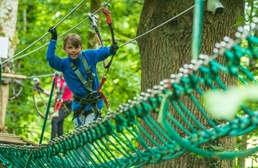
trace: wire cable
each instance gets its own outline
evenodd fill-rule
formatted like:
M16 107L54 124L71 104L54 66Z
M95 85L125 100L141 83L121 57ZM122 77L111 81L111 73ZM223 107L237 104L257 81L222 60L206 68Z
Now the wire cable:
M119 46L119 48L124 46L142 37L147 34L148 34L153 31L161 27L171 21L175 19L180 16L189 11L195 7L195 5L193 5L193 6L189 8L175 16L166 21L159 25L140 35L134 38L123 44Z
M40 78L46 77L53 76L56 74L54 73L50 74L48 74L35 76L31 76L27 77L27 79Z
M24 49L19 52L12 57L2 62L2 64L3 64L8 61L12 59L16 56L20 54L28 49L42 39L50 32L48 32L46 33L38 39ZM55 28L60 25L63 21L75 11L85 0L83 0L78 4L77 5L72 11L71 11L62 19L52 28Z
M47 32L47 33L43 35L43 36L33 43L27 47L23 50L16 54L12 57L2 62L2 64L3 64L8 61L12 59L13 59L13 61L24 57L29 55L43 48L49 44L49 42L39 47L34 50L33 50L30 52L25 54L18 57L14 57L20 54L32 46L46 36L49 32ZM64 33L59 36L58 38L60 38L66 34L80 25L84 22L89 19L88 17L86 18L70 29ZM100 11L102 7L96 10L96 11L92 13L93 15ZM52 28L55 28L62 23L64 19L62 19L57 25ZM104 4L106 5L103 5L103 7L107 6L111 1L111 0ZM73 11L68 14L65 18L69 17L67 16L72 13L75 9ZM80 5L82 3L81 1ZM77 6L76 10L78 8Z

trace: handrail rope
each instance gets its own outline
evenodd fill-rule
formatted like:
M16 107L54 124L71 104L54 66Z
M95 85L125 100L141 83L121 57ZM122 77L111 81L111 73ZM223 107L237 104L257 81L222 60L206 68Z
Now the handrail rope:
M159 25L155 27L140 35L134 38L119 46L119 48L120 48L132 42L133 41L137 40L138 39L147 34L148 34L153 31L159 28L173 20L180 16L189 11L196 6L194 5L184 11L173 17Z
M195 148L199 145L202 144L207 141L207 139L203 139L204 138L203 135L202 136L199 136L201 138L202 141L200 141L199 143L195 143L193 145L191 144L191 146L193 146L194 150L198 152L202 152L203 155L203 152L202 151L200 151L200 149L199 150L195 150ZM223 127L226 128L228 131L229 129L233 129L231 132L231 134L228 134L228 135L232 135L232 136L236 135L236 133L233 133L233 131L235 131L236 129L233 128L236 127L234 125L233 126L229 124L228 125L227 127ZM246 152L248 152L248 155L254 153L257 149L252 149ZM62 143L61 145L65 145L63 146L64 148L62 149L67 150L68 149L66 145L67 142ZM176 137L176 142L178 142L178 139L180 141L182 140L182 137L180 137L178 138L178 137ZM242 125L243 124L242 122L236 122L236 124L239 124ZM247 126L246 124L245 126L240 128L240 129L246 128ZM251 120L250 120L250 118L246 120L248 121L248 123L250 123ZM218 155L221 156L225 158L226 155ZM205 61L202 62L201 65L203 65L205 63ZM48 150L45 150L42 153L44 153L44 152L46 153ZM170 135L172 139L173 138L174 140L173 135ZM223 132L224 135L228 132ZM3 152L3 155L8 155ZM77 133L73 135L78 135L79 133L78 134ZM92 138L96 140L96 137ZM182 143L185 143L186 141L184 141ZM19 147L19 149L24 149ZM233 155L229 153L231 155L231 158ZM238 153L239 156L241 153ZM219 135L219 137L223 135ZM212 153L208 153L208 154L212 154ZM205 153L204 154L207 154L207 152ZM69 146L69 148L72 146ZM92 129L92 127L90 127ZM188 137L187 139L189 139ZM185 145L183 145L184 147ZM188 148L188 146L186 146ZM242 154L244 154L243 152ZM66 155L64 155L66 157ZM15 160L15 158L13 158ZM253 124L256 125L256 124ZM8 149L8 148L5 148ZM209 155L206 155L209 156ZM255 123L255 122L253 121ZM98 134L96 133L96 134ZM31 149L29 148L29 149ZM244 156L242 155L242 156ZM245 156L247 156L245 155ZM229 158L227 157L227 158ZM10 159L12 159L10 158ZM136 163L134 162L134 163ZM206 59L205 59L206 60ZM199 66L199 65L198 65ZM162 88L161 88L162 89ZM168 95L169 96L169 95ZM163 100L164 100L164 99ZM140 109L139 109L140 110ZM166 123L167 124L167 123ZM232 123L233 124L233 123ZM249 125L249 124L248 124ZM238 126L238 125L237 125ZM166 128L166 127L165 127ZM95 129L94 130L95 130ZM173 132L172 132L173 133ZM86 133L85 133L86 134ZM97 138L98 138L98 137ZM217 138L217 137L216 137ZM85 142L85 141L84 141ZM68 143L69 143L69 142ZM62 148L62 147L61 147ZM32 148L33 149L33 148ZM35 148L36 149L36 148ZM70 150L70 149L69 149ZM27 151L27 150L26 150ZM35 151L35 150L34 150ZM209 152L209 151L208 151ZM236 155L235 156L236 156ZM45 159L45 158L44 158ZM66 159L67 159L67 158ZM39 161L40 162L40 161ZM18 163L17 164L18 164Z
M21 88L20 87L19 91L15 91L13 88L13 96L8 98L10 100L12 100L18 97L22 91L23 89L23 87L35 90L36 89L29 86L25 86L27 85L22 84L20 80L15 79L10 81L13 83L14 83L18 84ZM50 74L38 76L27 77L24 79L29 79L43 77L53 76L55 73L54 74ZM41 92L41 90L38 90L36 91ZM49 94L43 93L47 95Z
M48 74L35 76L30 76L26 77L27 79L40 78L47 77L55 75L55 73L51 73L53 74Z
M53 29L57 27L70 15L79 7L80 7L80 5L86 0L82 0L74 9L70 12L62 19L53 27Z
M119 46L119 48L124 46L140 38L145 35L151 33L149 32L153 31L158 28L175 19L185 13L189 11L193 8L194 8L195 5L192 6L186 10L175 16L159 25L148 31L134 38ZM14 60L24 57L31 54L48 45L49 43L49 42L36 49L30 52L19 57L13 58L12 56L13 60ZM78 24L67 31L58 37L59 38L61 37L70 31L77 27L84 22L90 18L87 17ZM100 7L99 9L95 11L97 12L92 13L93 16L95 14L100 10L102 9ZM107 5L112 0L110 0L104 5ZM9 60L5 60L2 64L8 61Z
M18 57L12 59L15 60L21 58L22 58L31 54L41 49L49 44L49 42L48 42L43 45L39 47L34 50L32 50L32 51ZM71 28L70 29L59 36L58 39L63 36L67 33L74 29L80 25L87 20L89 19L87 18L83 20L73 27Z
M32 90L36 89L35 88L28 86L25 85L20 82L20 80L18 80L14 79L16 80L11 80L11 82L15 83L21 86L21 89L11 98L8 99L12 100L14 98L18 97L19 95L23 89L22 90L23 87L28 88ZM26 79L30 79L34 78L45 77L52 76L55 74L48 74L48 75L34 76L30 77L26 77Z
M3 64L8 61L12 59L16 56L20 54L28 49L36 43L45 37L49 32L46 33L37 40L35 41L24 49L16 54L12 57L2 62L2 64ZM53 28L55 28L60 25L63 21L75 11L85 0L83 0L74 8L73 9L73 10L69 12L66 16L57 23Z
M35 41L27 47L18 53L16 54L12 57L6 60L1 63L0 64L0 65L3 64L8 61L12 59L15 60L26 56L33 53L46 46L50 43L49 42L34 50L30 52L19 57L14 57L20 54L28 49L36 43L45 37L49 32L46 33L41 37L37 40ZM56 28L59 25L70 15L86 0L84 0L82 1L69 13L60 21L52 28ZM73 27L64 33L59 36L59 38L66 34L70 31L77 27L81 24L89 18L87 18L85 19L78 24ZM93 14L97 13L97 12L102 9L100 8L93 13ZM110 3L111 0L109 0L106 5L109 3Z

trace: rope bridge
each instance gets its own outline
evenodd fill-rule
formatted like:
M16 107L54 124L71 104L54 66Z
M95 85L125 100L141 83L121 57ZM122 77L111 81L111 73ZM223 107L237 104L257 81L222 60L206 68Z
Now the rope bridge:
M216 120L211 117L202 103L201 98L207 90L222 90L226 92L228 89L228 84L224 81L225 77L230 78L234 81L238 80L244 84L255 83L255 79L251 72L247 68L240 64L240 58L246 57L255 61L258 57L258 20L256 19L253 27L253 32L246 32L240 27L235 40L225 37L221 43L217 44L214 50L214 55L210 57L203 55L200 56L199 60L194 61L180 69L180 73L175 75L171 75L171 79L162 81L157 85L143 93L138 97L122 105L115 111L110 111L105 117L93 122L88 126L81 126L73 132L68 133L51 141L47 144L42 144L38 146L27 146L0 144L0 161L7 167L28 167L32 168L45 167L51 167L64 168L85 166L86 167L140 167L147 164L153 164L158 163L175 158L189 151L202 156L226 159L231 159L237 157L247 157L258 151L258 146L248 149L230 152L225 150L220 152L206 149L200 146L222 137L229 136L235 137L247 134L257 128L258 120L258 112L247 105L240 105L239 111L232 120ZM188 107L189 103L193 105L194 111L190 111ZM239 46L243 41L247 42L246 47ZM215 61L216 57L220 57L222 61ZM153 114L159 114L157 121Z

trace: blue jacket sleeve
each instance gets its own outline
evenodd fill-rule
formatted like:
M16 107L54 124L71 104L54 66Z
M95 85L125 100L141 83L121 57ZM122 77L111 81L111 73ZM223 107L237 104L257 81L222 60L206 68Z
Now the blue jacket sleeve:
M89 55L87 56L91 57L91 59L93 62L93 64L98 64L96 63L104 60L109 56L111 55L109 49L110 51L110 47L101 47L98 49L91 49L83 51L84 53L85 51L85 55Z
M56 42L55 40L51 40L48 46L48 49L46 54L46 58L50 66L51 67L56 70L58 71L62 71L62 61L63 63L62 59L55 55L56 47Z

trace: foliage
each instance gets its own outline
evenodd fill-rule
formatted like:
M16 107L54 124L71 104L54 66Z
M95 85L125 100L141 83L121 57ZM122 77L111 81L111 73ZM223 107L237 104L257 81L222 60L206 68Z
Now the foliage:
M53 74L55 71L49 67L45 59L45 55L50 36L47 31L52 26L57 25L58 34L60 38L57 44L57 54L61 57L67 57L62 49L62 34L70 32L78 33L82 38L85 50L86 48L87 40L93 40L97 42L96 39L87 39L88 31L93 31L87 16L89 12L93 13L95 11L89 11L90 2L84 3L75 11L60 23L63 18L79 4L80 0L72 1L60 0L62 1L52 0L45 1L39 0L35 1L21 0L19 3L17 23L17 31L19 42L16 52L15 58L20 58L14 60L15 69L15 73L27 76L27 79L23 81L23 90L19 97L9 102L7 111L6 126L8 132L13 132L30 140L38 142L42 130L43 120L37 113L33 105L33 77L42 75ZM137 43L130 43L119 49L117 54L114 58L113 62L108 74L108 78L103 87L102 90L111 105L112 110L116 110L119 104L133 98L140 90L140 60ZM142 7L141 4L131 1L111 1L111 6L110 8L114 31L119 46L128 41L136 36L139 15ZM100 11L99 15L101 23L99 29L105 45L111 45L111 39L108 26L105 22L105 16ZM40 78L41 87L46 90L50 90L52 77L49 76ZM73 131L73 122L71 121L72 115L65 119L64 132ZM44 136L43 143L48 141L50 136L50 121L48 120ZM103 67L102 62L98 66L99 76L100 80L106 71ZM82 20L86 20L82 24L78 25Z

